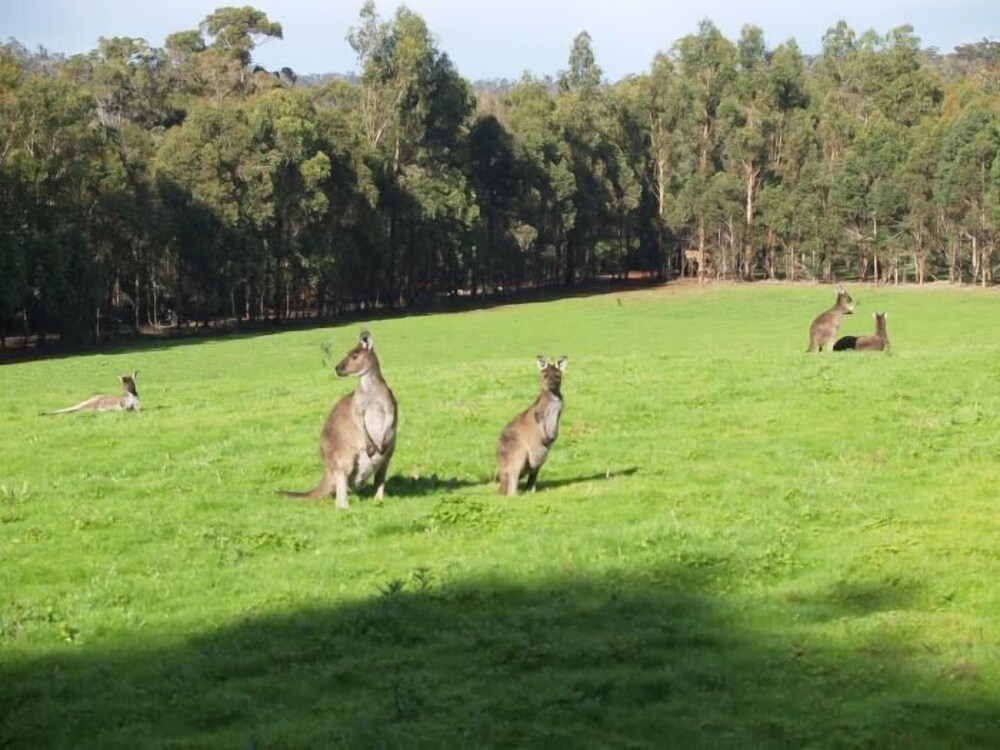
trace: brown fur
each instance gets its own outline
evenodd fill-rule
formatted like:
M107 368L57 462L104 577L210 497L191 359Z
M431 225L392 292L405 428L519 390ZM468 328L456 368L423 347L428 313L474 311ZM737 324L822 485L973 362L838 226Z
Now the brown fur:
M833 347L834 351L856 350L861 351L884 351L890 349L890 342L887 334L886 325L887 312L877 313L872 314L875 321L875 332L870 336L845 336L837 340Z
M877 313L873 314L875 322L875 331L873 335L859 337L855 345L856 351L884 351L890 349L890 342L888 337L886 324L887 312Z
M540 356L536 360L540 371L541 392L535 401L506 425L500 437L496 452L497 472L501 493L516 496L519 478L527 473L526 490L535 491L538 473L558 435L558 426L564 403L561 394L561 379L566 367L567 357L561 357L556 364L549 364L544 357Z
M807 352L815 352L820 351L824 348L831 350L844 315L853 313L854 301L842 286L838 285L836 302L833 307L817 316L810 326L810 340Z
M103 394L95 395L76 405L57 410L41 413L45 415L51 415L84 411L141 411L141 406L138 396L135 380L137 376L137 370L130 374L119 375L119 380L124 390L123 394L119 396Z
M305 492L282 491L286 496L304 499L322 499L335 492L337 509L346 509L348 485L358 488L372 475L376 486L375 501L382 502L388 468L396 443L397 401L382 376L372 337L363 330L358 343L334 368L338 376L358 376L358 386L335 403L323 427L320 446L325 473L316 488Z

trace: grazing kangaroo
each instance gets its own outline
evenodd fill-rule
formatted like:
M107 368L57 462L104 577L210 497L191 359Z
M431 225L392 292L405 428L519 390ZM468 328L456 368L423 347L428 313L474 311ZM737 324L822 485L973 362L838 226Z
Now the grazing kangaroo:
M359 377L356 389L336 402L323 427L320 447L324 465L324 474L316 488L306 492L282 491L286 496L304 499L322 499L335 491L335 504L338 509L348 509L347 493L349 485L357 489L373 474L376 488L375 501L382 502L387 472L396 442L397 402L382 375L372 336L366 330L361 332L358 344L334 367L337 375L343 377L353 375Z
M852 298L841 285L838 285L835 305L815 318L810 327L810 340L807 352L816 352L821 350L825 347L829 350L833 344L844 315L853 314L854 302Z
M519 478L527 473L526 489L534 492L539 471L546 460L548 453L558 434L559 421L564 404L561 392L561 380L567 364L567 359L564 355L554 364L548 363L545 357L539 356L536 361L540 372L541 392L533 404L507 424L500 437L496 453L497 471L500 493L516 496Z
M77 405L49 412L42 412L43 415L51 415L83 411L141 411L141 405L139 400L135 382L137 371L130 374L119 375L119 380L125 392L121 396L103 394L95 395Z
M867 351L882 351L890 349L890 343L887 333L886 324L887 312L874 312L873 316L875 323L875 331L873 335L857 337L853 336L842 337L834 344L834 351L848 350Z

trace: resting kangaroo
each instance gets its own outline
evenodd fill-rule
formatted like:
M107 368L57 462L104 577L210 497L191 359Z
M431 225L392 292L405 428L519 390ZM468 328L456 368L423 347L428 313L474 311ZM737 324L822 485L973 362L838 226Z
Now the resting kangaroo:
M119 379L125 392L122 396L108 395L95 395L77 405L49 412L42 412L43 415L50 415L83 411L105 411L110 410L123 411L141 411L141 405L139 400L135 382L137 370L130 375L119 375Z
M882 351L890 349L890 343L887 333L886 324L887 312L877 313L872 314L875 321L875 331L873 335L860 337L850 336L843 337L835 343L833 349L837 351L847 350L868 351Z
M283 491L286 496L308 499L319 499L329 496L334 489L337 509L348 509L347 493L349 484L357 489L373 474L376 487L375 501L382 502L389 463L395 447L397 418L397 402L382 376L372 337L367 331L361 331L358 344L334 367L338 376L358 376L357 388L336 402L323 427L320 447L324 465L324 474L316 488L306 492Z
M561 393L562 375L566 368L567 358L562 356L555 364L548 363L545 357L539 356L536 361L540 372L541 392L533 404L507 424L500 437L496 453L497 469L501 493L513 496L517 494L518 481L522 475L528 474L526 490L535 490L538 473L547 457L550 448L558 436L559 421L564 404Z
M838 285L835 305L815 318L810 327L810 340L807 352L821 351L825 346L829 351L833 344L844 315L853 313L854 301L842 286Z

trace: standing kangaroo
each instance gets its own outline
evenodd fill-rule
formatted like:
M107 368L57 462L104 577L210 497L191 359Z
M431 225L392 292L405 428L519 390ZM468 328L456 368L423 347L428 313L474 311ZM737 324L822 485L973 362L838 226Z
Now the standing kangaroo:
M807 352L817 352L824 348L831 349L844 315L853 314L854 302L852 298L841 285L838 285L835 305L815 318L810 327L810 340Z
M126 374L117 376L125 392L121 396L103 394L95 395L77 405L49 412L42 412L43 415L50 415L83 411L141 411L141 405L139 400L135 382L137 370L130 375Z
M875 331L873 335L857 337L853 336L846 336L838 339L833 348L836 351L848 350L867 351L881 351L888 350L890 346L886 325L887 312L874 312L873 316L875 323Z
M337 509L348 509L347 493L349 485L357 489L373 474L376 488L375 501L382 502L387 472L396 443L397 401L383 378L371 335L366 330L361 332L358 343L334 368L338 376L358 376L357 388L336 402L323 427L320 447L324 465L324 474L316 488L305 492L282 491L286 496L307 499L319 499L329 496L334 489Z
M538 472L546 460L550 448L558 436L559 421L564 404L561 392L561 380L567 364L567 357L562 357L554 364L548 363L545 357L539 356L536 361L540 372L541 392L533 404L507 424L500 437L496 453L497 469L501 493L513 496L517 495L518 480L526 473L528 477L525 489L535 491Z

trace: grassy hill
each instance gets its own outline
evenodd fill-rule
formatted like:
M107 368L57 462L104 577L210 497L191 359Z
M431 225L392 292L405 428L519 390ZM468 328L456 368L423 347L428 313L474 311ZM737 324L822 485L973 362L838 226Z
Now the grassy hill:
M834 301L831 286L754 285L659 289L462 313L366 322L401 410L399 441L384 505L353 494L349 512L279 499L277 489L308 489L319 479L318 433L329 407L354 384L332 375L332 363L353 345L361 325L167 344L3 366L0 381L0 747L298 747L393 748L500 747L730 748L995 747L1000 739L1000 524L997 503L1000 468L1000 298L993 291L850 288L859 305L840 333L870 333L872 311L888 309L892 354L805 354L809 321ZM505 422L536 396L537 354L568 355L562 429L533 495L505 499L492 484L494 445ZM38 416L115 386L115 375L136 369L144 412Z

